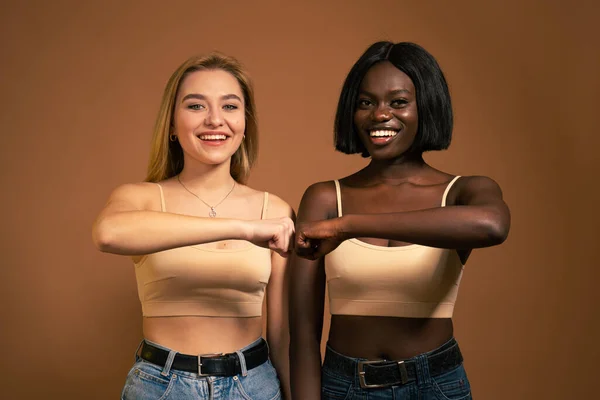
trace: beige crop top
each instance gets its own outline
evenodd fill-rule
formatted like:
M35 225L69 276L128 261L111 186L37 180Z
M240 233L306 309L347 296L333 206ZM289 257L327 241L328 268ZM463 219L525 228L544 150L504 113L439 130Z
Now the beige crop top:
M451 318L463 270L463 266L456 250L443 249L414 244L398 247L387 247L372 245L356 239L343 241L334 251L325 256L325 266L330 302L330 313L335 315L382 316L424 318ZM336 180L338 215L342 217L342 206L339 182ZM457 176L448 185L443 195L441 206L445 206L446 198L450 188L459 177Z
M262 306L265 288L271 273L271 265L270 250L250 243L242 248L224 249L214 249L197 245L171 249L147 255L135 264L135 270L139 297L142 305L142 312L145 317L174 316L256 317L262 315ZM266 217L269 193L265 192L261 219ZM159 184L161 200L161 211L166 211L163 189Z

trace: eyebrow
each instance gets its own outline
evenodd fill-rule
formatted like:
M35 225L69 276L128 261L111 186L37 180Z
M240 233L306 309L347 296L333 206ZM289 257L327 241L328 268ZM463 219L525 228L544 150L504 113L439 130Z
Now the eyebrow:
M205 96L201 94L191 93L183 97L182 102L183 102L188 99L206 100ZM241 102L243 102L242 101L239 96L238 96L234 94L229 94L221 96L221 100L226 100L235 99Z
M390 92L393 94L399 94L406 93L410 94L411 92L407 89L397 89L399 90L394 90Z
M398 89L390 91L390 94L394 95L403 94L412 94L410 93L412 92L407 89ZM375 97L373 94L367 91L362 90L358 93L373 97Z

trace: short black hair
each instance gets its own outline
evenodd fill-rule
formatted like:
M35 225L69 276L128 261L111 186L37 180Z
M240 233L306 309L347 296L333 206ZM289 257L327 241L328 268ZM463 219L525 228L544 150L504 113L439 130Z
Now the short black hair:
M386 60L410 77L415 87L418 117L418 127L417 134L409 152L422 153L426 151L447 149L451 141L453 125L453 115L450 95L447 83L442 71L434 57L422 47L414 43L406 42L396 43L381 41L373 44L366 50L354 65L347 76L340 95L334 125L334 140L336 150L348 154L360 153L365 157L370 156L358 136L354 123L354 116L357 106L359 90L363 79L369 69L376 64Z

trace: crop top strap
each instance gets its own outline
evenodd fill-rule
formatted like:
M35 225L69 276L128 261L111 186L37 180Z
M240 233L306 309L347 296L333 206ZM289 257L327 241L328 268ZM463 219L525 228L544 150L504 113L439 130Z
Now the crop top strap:
M268 201L268 192L264 192L263 208L262 209L261 219L266 219L267 215Z
M164 195L162 186L160 184L156 183L156 184L159 188L160 193L161 205L161 211L164 212L166 211L166 209Z
M441 207L445 207L446 203L446 199L449 192L454 183L461 177L459 176L455 176L450 182L447 186L444 192L442 200L442 203Z
M341 192L340 185L338 180L334 180L335 185L336 189L337 203L337 207L338 217L342 217L342 207Z

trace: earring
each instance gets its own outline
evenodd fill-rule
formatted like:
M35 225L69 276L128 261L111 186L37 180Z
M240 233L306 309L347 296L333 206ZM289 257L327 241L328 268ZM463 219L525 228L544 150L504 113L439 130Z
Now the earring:
M172 134L169 134L169 139L171 142L175 142L177 140L177 136Z
M246 137L246 136L244 133L243 138L244 141Z

